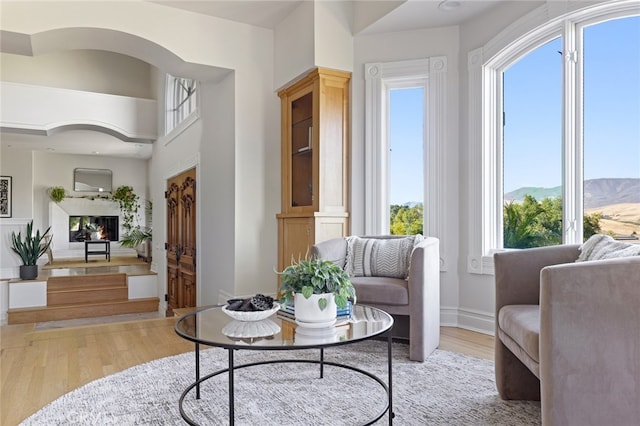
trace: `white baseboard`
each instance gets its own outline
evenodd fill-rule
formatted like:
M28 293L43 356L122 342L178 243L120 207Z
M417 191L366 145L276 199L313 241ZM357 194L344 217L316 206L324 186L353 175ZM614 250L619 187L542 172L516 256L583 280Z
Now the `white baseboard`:
M458 327L458 309L454 307L442 307L441 305L440 312L440 325L450 327Z
M466 309L458 309L458 327L490 335L494 335L495 323L494 314L490 313Z

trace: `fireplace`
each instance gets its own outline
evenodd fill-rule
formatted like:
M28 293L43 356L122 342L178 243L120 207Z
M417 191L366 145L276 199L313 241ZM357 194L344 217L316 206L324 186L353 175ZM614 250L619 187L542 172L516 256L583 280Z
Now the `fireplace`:
M101 237L113 241L118 241L119 237L119 216L75 216L69 215L69 242L81 242L87 240L87 234L91 234L90 225L95 225L100 229L102 233Z

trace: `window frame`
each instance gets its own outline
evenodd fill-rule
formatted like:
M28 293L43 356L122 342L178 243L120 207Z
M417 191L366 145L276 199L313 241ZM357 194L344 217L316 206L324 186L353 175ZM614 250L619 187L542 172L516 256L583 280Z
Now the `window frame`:
M446 227L445 200L446 188L444 151L447 135L447 58L443 56L429 58L381 63L365 63L365 210L365 234L370 235L389 234L388 160L389 144L389 90L410 87L423 87L424 91L423 171L424 187L424 203L423 234L440 238L440 270L444 271L448 268L445 253L445 231Z
M200 84L196 80L187 78L177 77L167 73L165 81L165 98L164 131L167 144L170 142L199 118L200 100L198 94ZM174 96L178 81L189 80L195 82L195 89L191 96L189 102L184 102L186 97L180 96L178 97ZM180 101L185 103L180 106Z
M502 71L512 63L536 48L561 35L564 55L562 104L563 114L563 244L581 243L583 226L583 155L582 112L583 94L582 85L583 73L580 55L582 51L582 27L619 18L640 15L640 5L632 1L619 1L581 8L576 4L573 13L550 2L526 15L508 27L481 48L468 53L469 117L468 128L470 168L469 179L469 252L467 258L467 272L478 274L494 274L493 253L503 250L502 245L503 220L502 211L503 195L502 172ZM481 212L473 216L471 212Z

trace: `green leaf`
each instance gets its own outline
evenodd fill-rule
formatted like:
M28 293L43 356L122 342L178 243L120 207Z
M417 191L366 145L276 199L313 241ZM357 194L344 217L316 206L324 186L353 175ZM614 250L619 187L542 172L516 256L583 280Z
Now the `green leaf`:
M308 299L313 293L313 287L309 286L304 286L302 289L302 293L304 297Z
M324 310L327 306L328 303L326 297L324 297L318 299L318 304L320 308L320 310Z

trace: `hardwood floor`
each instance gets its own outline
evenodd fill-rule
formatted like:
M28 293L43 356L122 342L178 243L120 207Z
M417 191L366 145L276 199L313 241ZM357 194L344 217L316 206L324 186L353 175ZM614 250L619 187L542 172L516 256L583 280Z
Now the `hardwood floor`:
M91 381L148 361L193 350L193 344L177 336L173 328L175 321L172 317L132 322L38 331L34 331L34 324L27 324L4 326L0 328L0 365L1 369L0 424L6 426L15 425L47 404L62 395ZM493 360L493 337L459 328L442 327L440 349L448 350Z

